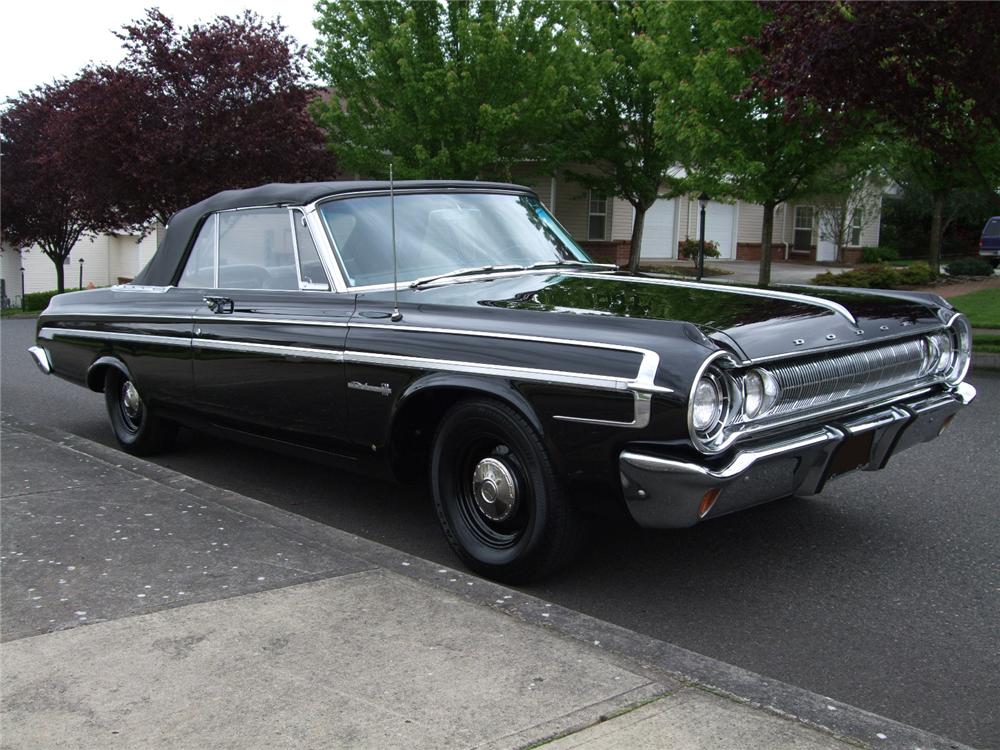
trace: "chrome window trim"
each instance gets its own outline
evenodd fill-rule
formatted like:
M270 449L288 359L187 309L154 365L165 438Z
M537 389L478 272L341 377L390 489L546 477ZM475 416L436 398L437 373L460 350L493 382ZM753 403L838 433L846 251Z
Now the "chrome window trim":
M220 247L220 223L219 214L217 211L213 216L214 226L213 230L214 236L213 264L213 289L219 289L219 283Z
M756 289L729 285L701 283L670 279L665 279L622 275L614 279L631 283L648 283L685 288L691 288L709 291L726 292L748 296L794 301L826 309L843 317L852 325L856 326L857 322L852 313L839 303L813 296L784 291ZM581 275L597 278L604 278L584 271Z
M295 209L289 208L286 212L289 223L295 268L297 284L297 290L304 291L302 284L301 268L301 264L298 243L297 230L295 224Z

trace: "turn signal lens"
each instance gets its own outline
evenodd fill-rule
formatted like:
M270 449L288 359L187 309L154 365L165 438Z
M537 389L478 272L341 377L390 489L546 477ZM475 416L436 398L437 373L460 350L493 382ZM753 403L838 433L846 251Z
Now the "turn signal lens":
M712 488L704 494L699 506L699 519L704 518L712 509L718 497L721 492L721 488Z

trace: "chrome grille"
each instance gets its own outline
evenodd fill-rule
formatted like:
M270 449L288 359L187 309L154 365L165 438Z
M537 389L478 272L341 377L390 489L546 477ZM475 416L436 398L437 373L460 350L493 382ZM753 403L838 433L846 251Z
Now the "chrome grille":
M921 338L834 355L819 359L769 368L781 386L781 397L769 415L779 415L794 411L807 410L874 393L898 388L921 380L921 369L924 362L925 344Z

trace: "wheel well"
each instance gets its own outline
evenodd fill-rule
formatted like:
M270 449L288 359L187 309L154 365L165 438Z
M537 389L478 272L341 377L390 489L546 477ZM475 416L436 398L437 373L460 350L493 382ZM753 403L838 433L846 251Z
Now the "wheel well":
M526 404L520 405L513 399L508 399L496 394L471 387L455 386L436 386L423 389L406 399L394 417L390 435L390 447L393 470L400 480L411 481L416 475L425 480L433 439L444 416L455 404L463 400L493 400L519 410L537 429L537 421L532 413L525 413Z
M112 367L123 373L126 377L130 377L128 370L124 364L118 360L112 357L101 357L92 364L89 368L86 375L86 384L92 391L99 392L103 392L106 378L107 370Z

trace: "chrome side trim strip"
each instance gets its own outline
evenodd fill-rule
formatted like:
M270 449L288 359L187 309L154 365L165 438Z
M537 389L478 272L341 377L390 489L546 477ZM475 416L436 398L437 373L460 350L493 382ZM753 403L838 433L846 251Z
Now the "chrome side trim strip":
M575 373L566 371L510 366L502 366L462 361L412 357L353 351L344 352L344 361L359 364L371 364L410 369L422 369L496 376L510 376L518 379L552 383L573 385L603 390L626 391L630 390L630 380L609 376Z
M37 335L40 339L52 340L59 338L76 338L98 340L121 341L177 346L191 346L191 337L175 337L171 336L102 331L95 331L76 329L54 328L42 328Z
M700 283L669 279L627 276L614 276L615 280L633 283L650 283L671 286L737 294L774 299L782 299L824 308L842 316L852 325L857 325L857 321L849 310L839 303L813 296L783 291L758 289L728 285ZM594 274L582 273L578 275L590 278L609 278Z
M135 285L128 283L124 284L117 284L112 286L111 290L115 292L127 292L158 293L164 293L175 287L170 285L166 286Z
M337 362L344 362L344 354L340 351L306 347L300 347L285 345L278 345L211 339L193 339L191 342L192 348L260 354L269 354L279 356L286 356Z

